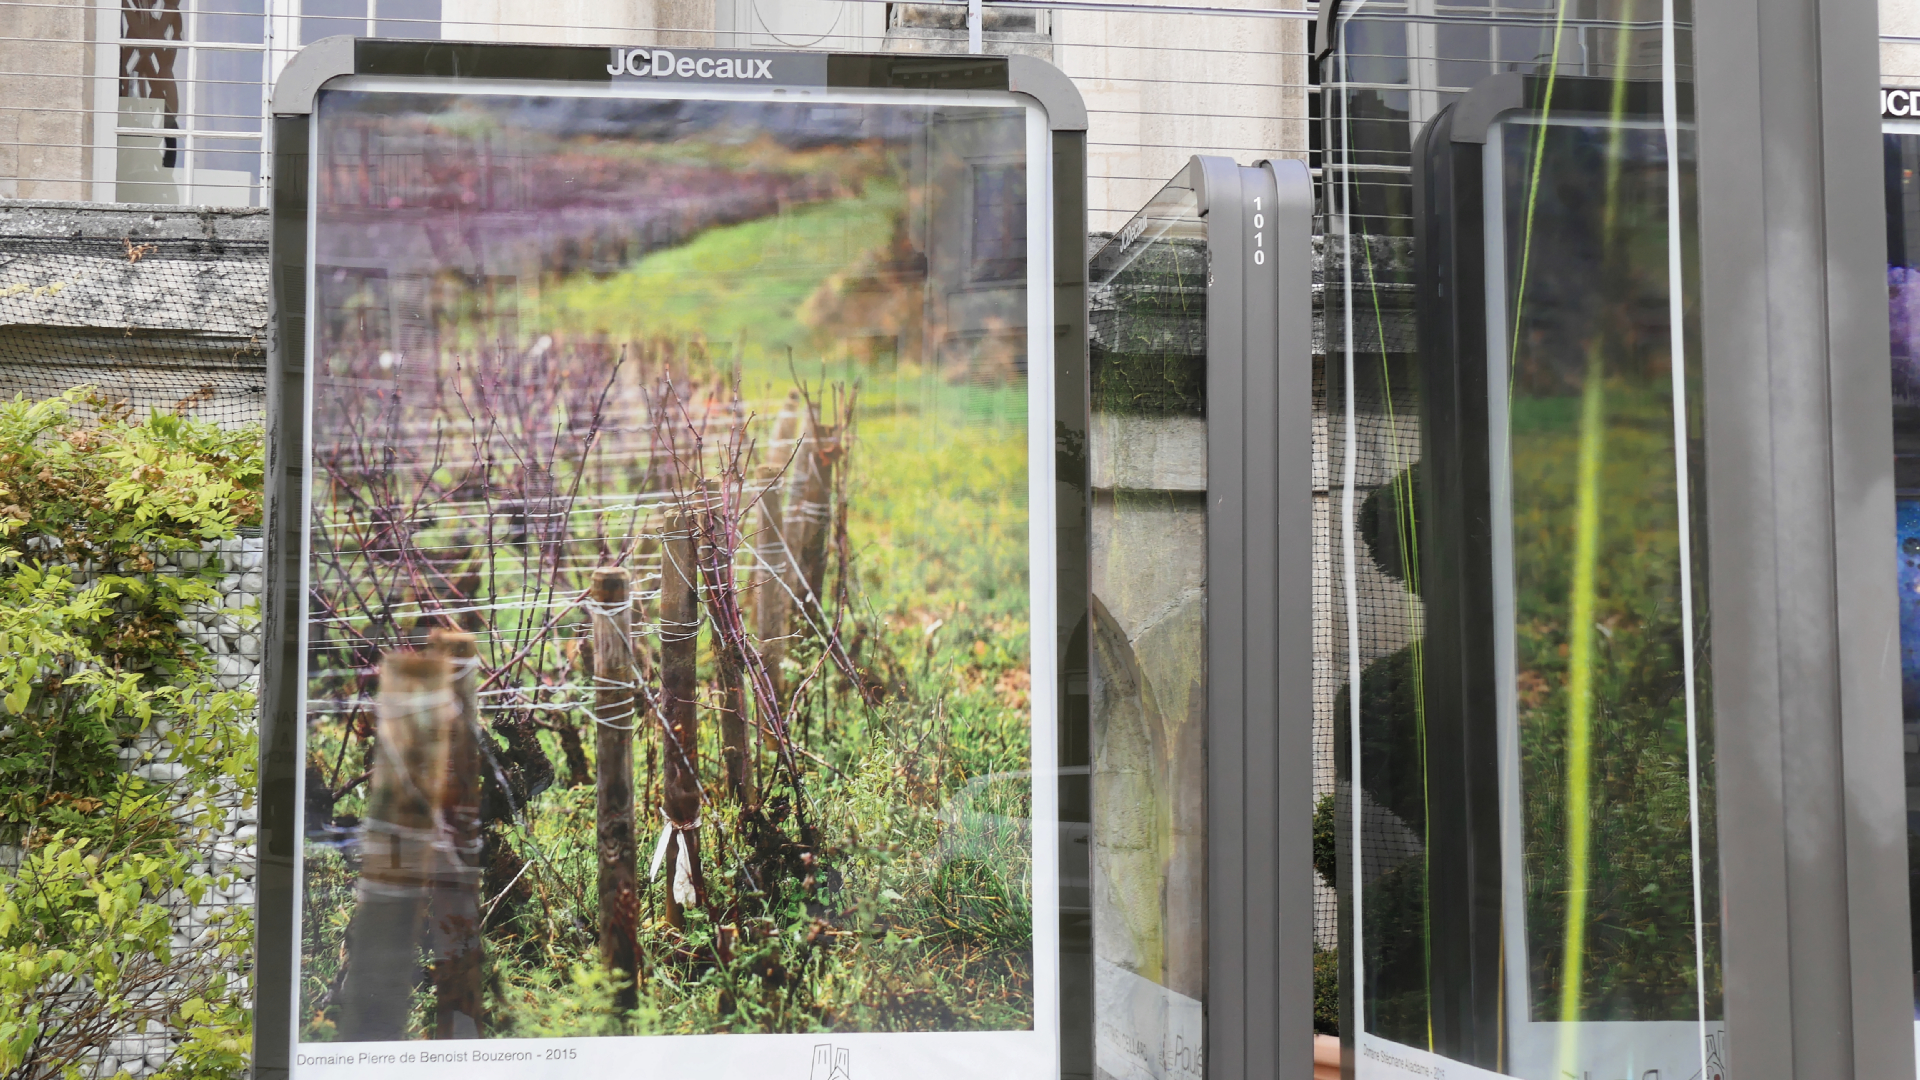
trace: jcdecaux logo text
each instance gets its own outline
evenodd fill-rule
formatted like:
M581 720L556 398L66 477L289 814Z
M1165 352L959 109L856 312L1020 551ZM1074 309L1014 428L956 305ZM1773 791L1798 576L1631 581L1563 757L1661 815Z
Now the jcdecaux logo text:
M745 57L678 56L667 49L627 48L612 48L612 61L606 68L611 75L754 80L772 80L771 60Z

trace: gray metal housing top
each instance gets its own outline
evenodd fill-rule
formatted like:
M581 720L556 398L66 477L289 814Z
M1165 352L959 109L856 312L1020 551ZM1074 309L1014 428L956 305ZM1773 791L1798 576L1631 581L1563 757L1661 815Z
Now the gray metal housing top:
M356 74L556 80L611 83L628 54L652 52L645 48L528 45L375 39L335 36L308 45L290 59L274 86L271 107L274 115L310 115L319 91L329 79ZM1088 118L1084 100L1070 78L1050 63L1027 55L993 56L938 54L848 54L762 50L674 49L667 55L695 59L744 56L767 62L772 85L800 85L849 88L960 89L1006 90L1032 98L1044 110L1053 131L1086 131ZM734 80L665 73L657 77L683 83L739 84Z

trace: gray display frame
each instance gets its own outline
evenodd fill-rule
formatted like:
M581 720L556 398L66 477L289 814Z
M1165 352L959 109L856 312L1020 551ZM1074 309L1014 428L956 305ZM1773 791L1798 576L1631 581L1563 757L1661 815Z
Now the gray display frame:
M1915 1076L1915 1030L1894 551L1894 481L1883 212L1875 94L1881 70L1877 5L1844 0L1703 0L1664 8L1677 19L1675 63L1698 166L1698 267L1705 452L1704 482L1725 999L1727 1076L1744 1080L1902 1080ZM1335 47L1339 13L1358 9L1353 0L1321 0L1315 58ZM1483 17L1387 14L1375 17L1417 24Z
M1876 7L1833 0L1699 0L1692 10L1700 192L1699 226L1708 517L1729 1075L1742 1080L1912 1078L1915 1061L1894 550L1894 491L1884 218L1875 94L1879 69Z
M1271 161L1247 168L1222 157L1196 157L1194 173L1210 258L1207 301L1208 831L1208 1065L1222 1076L1293 1075L1282 1062L1310 1063L1313 1043L1312 734L1312 531L1311 178L1303 162ZM1255 227L1256 197L1273 207L1271 231ZM1273 253L1256 264L1255 251Z
M414 41L336 37L311 44L290 60L274 89L270 319L265 486L267 553L262 601L263 666L255 956L254 1076L283 1079L291 1074L297 850L301 842L298 808L299 735L305 716L299 677L304 499L311 118L319 92L331 78L360 75L477 80L542 82L608 83L635 48ZM1050 137L1054 338L1056 634L1058 652L1059 802L1064 830L1085 780L1084 755L1074 761L1075 725L1084 726L1087 710L1087 497L1086 109L1071 81L1051 65L1027 56L920 55L673 49L675 57L753 56L772 70L762 85L921 92L963 90L1009 91L1032 99L1044 112ZM1090 921L1063 898L1060 921L1061 1075L1092 1076ZM665 75L659 82L697 87L713 81L703 76ZM1086 855L1062 844L1061 880L1074 879L1069 861Z

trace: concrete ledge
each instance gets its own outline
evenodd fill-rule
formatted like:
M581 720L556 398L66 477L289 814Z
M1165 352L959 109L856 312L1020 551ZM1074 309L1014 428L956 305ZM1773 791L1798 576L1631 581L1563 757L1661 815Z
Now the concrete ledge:
M270 232L270 214L266 208L0 199L0 236L49 239L187 239L266 243Z

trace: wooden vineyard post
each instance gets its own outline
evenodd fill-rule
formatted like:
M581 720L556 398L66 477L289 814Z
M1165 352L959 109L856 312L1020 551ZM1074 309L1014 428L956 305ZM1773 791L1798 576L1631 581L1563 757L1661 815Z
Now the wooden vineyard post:
M436 874L428 900L429 953L433 958L432 982L435 988L435 1039L479 1038L484 1024L483 1001L484 943L480 928L481 906L479 891L481 756L477 691L479 680L476 640L469 632L438 628L429 636L432 648L448 659L452 693L457 708L445 714L438 741L437 772L430 790L440 842L435 844Z
M662 768L665 822L670 834L665 853L667 912L672 927L685 927L684 907L697 902L703 885L699 862L700 784L698 769L697 654L699 623L694 519L685 515L668 518L662 550L660 613Z
M408 1037L414 987L420 980L422 913L435 878L433 779L439 771L444 733L457 718L458 707L450 687L450 660L440 652L392 652L382 659L373 764L367 796L355 909L347 933L348 969L342 989L340 1036L353 1041L390 1041Z
M784 535L783 500L779 483L784 468L776 463L759 466L756 474L760 485L757 529L754 537L755 563L754 588L754 633L776 696L783 700L785 691L783 665L791 629L791 593L794 589L791 558Z
M734 551L709 550L703 546L699 556L709 575L708 615L716 625L712 638L718 682L723 773L726 790L740 806L755 806L754 749L750 734L747 698L744 689L740 657L726 645L727 637L719 631L722 618L738 618L737 591L734 605L721 604L715 584L724 581L731 592ZM738 535L728 519L728 511L718 486L711 483L703 488L706 496L704 537L723 540Z
M616 1005L624 1011L636 1005L638 907L637 848L633 778L634 684L636 677L631 634L631 597L628 570L617 567L596 569L591 580L589 609L592 613L593 665L595 686L596 804L598 871L599 946L602 965L622 974Z
M797 592L801 599L805 616L818 622L824 600L822 593L830 527L834 469L840 456L839 430L814 421L811 425L794 465L793 498L786 508L786 537L797 559Z

